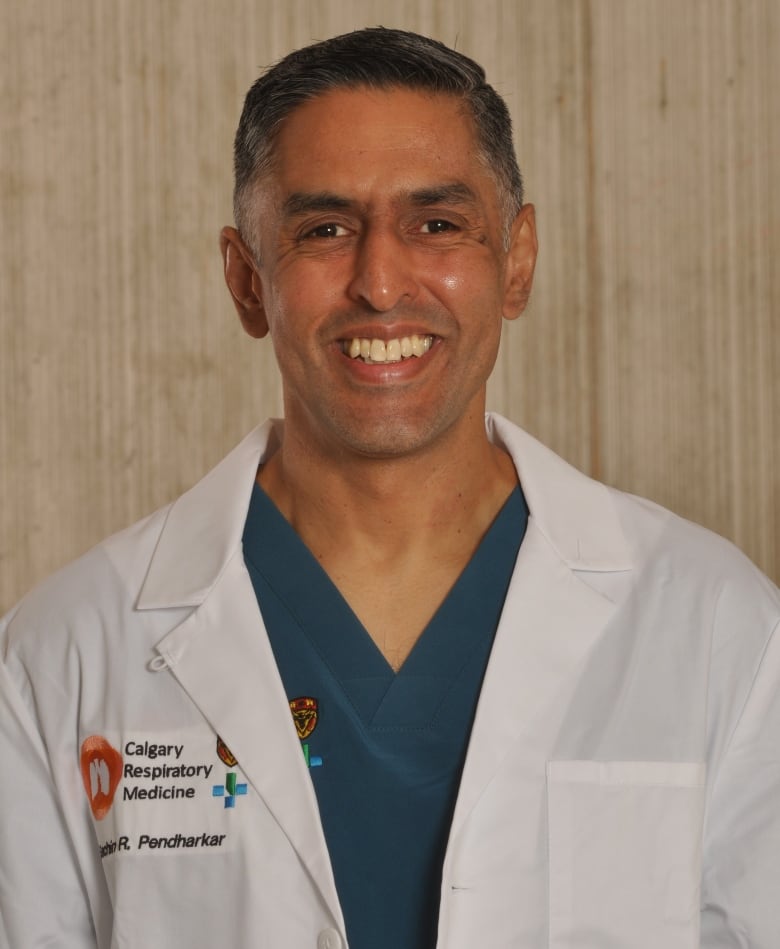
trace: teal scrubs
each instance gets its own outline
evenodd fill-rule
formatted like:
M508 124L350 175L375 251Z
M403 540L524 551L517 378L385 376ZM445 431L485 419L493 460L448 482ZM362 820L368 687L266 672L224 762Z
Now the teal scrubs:
M398 672L394 672L326 573L265 493L255 485L243 537L244 554L298 732L316 794L351 949L431 949L435 946L443 859L456 796L481 683L529 513L519 486L510 496L461 575Z

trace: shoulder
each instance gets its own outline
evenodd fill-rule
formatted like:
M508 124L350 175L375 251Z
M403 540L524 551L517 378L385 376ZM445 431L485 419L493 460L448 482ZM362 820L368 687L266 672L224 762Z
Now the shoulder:
M758 569L743 552L730 541L710 530L688 520L649 500L609 488L622 527L640 571L650 571L659 583L671 589L684 586L692 597L711 596L721 609L732 602L739 602L741 611L765 613L767 623L776 624L780 618L780 592L773 582Z
M487 418L488 434L512 455L534 520L567 565L581 574L589 574L593 582L621 601L633 591L650 599L653 595L662 596L680 609L710 611L713 622L723 619L729 624L737 612L746 620L765 629L776 625L780 616L780 594L776 586L731 542L705 528L691 522L653 502L606 485L583 474L518 427L494 414Z
M761 574L744 553L733 543L709 529L687 519L651 500L631 494L612 487L607 487L621 522L625 534L640 560L661 557L679 557L679 563L699 564L704 572L735 573L747 577Z
M116 624L117 616L131 613L169 510L169 505L101 542L74 561L52 574L28 593L0 623L0 655L6 656L19 650L36 651L51 647L58 632L83 635L94 625Z
M22 640L30 647L44 638L48 644L58 631L83 641L91 629L126 631L129 625L145 623L141 592L149 599L149 577L160 594L159 612L169 612L169 622L180 609L197 603L196 593L210 584L238 546L257 464L278 445L279 435L272 420L254 430L204 477L175 501L104 541L36 586L0 623L0 658ZM164 592L171 591L166 602Z

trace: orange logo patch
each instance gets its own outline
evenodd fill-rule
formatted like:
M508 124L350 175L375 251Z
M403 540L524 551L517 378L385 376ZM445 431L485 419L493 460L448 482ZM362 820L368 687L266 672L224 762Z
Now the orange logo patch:
M80 762L83 783L92 812L96 820L102 820L110 811L116 791L122 777L123 758L120 752L113 748L108 741L100 736L91 736L85 739L81 747Z
M301 697L290 700L290 706L299 739L303 740L310 736L316 727L318 719L318 703L316 699L309 697Z

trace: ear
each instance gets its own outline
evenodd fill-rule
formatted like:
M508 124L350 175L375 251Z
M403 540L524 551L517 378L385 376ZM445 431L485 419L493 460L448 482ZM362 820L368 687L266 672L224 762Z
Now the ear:
M522 315L530 296L538 248L535 224L535 213L533 205L525 204L513 222L506 264L504 291L503 316L510 321Z
M244 330L253 338L263 338L268 332L268 325L262 298L262 285L253 254L235 228L227 226L220 231L220 247L223 257L225 279Z

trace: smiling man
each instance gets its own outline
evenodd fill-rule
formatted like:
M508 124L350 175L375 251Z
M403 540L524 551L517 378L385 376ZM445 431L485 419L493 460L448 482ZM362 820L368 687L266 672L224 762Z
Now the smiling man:
M332 89L298 105L275 139L273 170L237 188L237 215L245 235L229 227L222 232L226 277L243 324L251 335L272 337L284 385L285 435L280 450L261 468L259 483L338 587L386 659L397 669L444 599L518 481L508 454L488 440L485 428L485 384L495 361L503 318L518 317L528 297L536 253L533 208L505 200L460 98L427 90L362 86Z
M292 53L260 78L247 97L236 139L235 223L220 235L226 280L245 331L273 343L283 383L284 419L262 425L200 483L168 508L101 545L25 599L1 626L0 746L4 808L0 809L0 946L319 947L323 949L541 949L777 948L780 832L780 599L776 588L727 543L653 505L588 480L503 418L485 414L486 383L495 362L503 320L519 317L528 301L537 251L533 207L524 204L507 110L476 63L432 40L400 31L370 28Z

